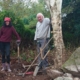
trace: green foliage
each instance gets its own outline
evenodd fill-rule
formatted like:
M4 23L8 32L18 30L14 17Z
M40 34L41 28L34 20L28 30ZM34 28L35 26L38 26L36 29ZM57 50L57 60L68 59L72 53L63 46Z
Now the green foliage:
M68 14L73 12L77 5L77 8L80 4L80 0L63 0L62 9L63 7L62 11L63 13L67 13ZM79 5L78 6L78 4L79 4Z
M73 44L78 46L80 42L80 9L79 11L80 7L80 0L79 2L75 2L76 4L75 6L74 4L73 10L74 11L68 14L67 15L63 20L63 26L62 24L63 34L64 42L69 44ZM74 41L74 39L75 39L75 40Z
M0 12L0 28L2 26L4 17L5 12Z
M73 1L75 0L73 0L63 0L63 5L62 3L63 7L69 6L68 5Z
M27 54L23 53L19 56L21 56L22 60L26 61L27 59L27 57L25 55Z
M28 25L29 24L29 20L26 18L24 18L23 21L25 25Z
M34 59L34 52L31 50L29 50L29 52L26 56L26 53L21 54L21 56L22 60L23 60L29 63Z
M21 21L18 17L17 19L15 19L14 23L13 23L15 28L22 38L24 37L24 34L25 28L23 23L22 20Z
M33 59L33 57L29 58L28 57L27 62L29 62L30 63Z
M24 38L28 41L33 41L34 37L34 30L29 28L26 28L24 32L25 36L24 34Z
M27 60L27 62L32 62L32 61L34 58L34 53L31 49L30 51L30 55L28 56L30 56Z
M16 54L15 50L12 50L11 53L12 56L15 56Z
M74 38L73 39L74 35L72 33L66 32L65 32L63 36L64 36L64 41L67 43L65 44L70 43L72 42Z
M78 24L74 26L75 30L74 34L77 39L78 37L80 41L80 24Z
M23 21L26 26L29 26L29 28L32 26L36 25L36 21L37 22L35 18L36 18L36 15L33 14L27 17L28 18L23 18ZM30 25L31 25L31 26L30 27Z
M31 21L30 21L28 25L25 25L25 28L35 28L37 21L35 18Z

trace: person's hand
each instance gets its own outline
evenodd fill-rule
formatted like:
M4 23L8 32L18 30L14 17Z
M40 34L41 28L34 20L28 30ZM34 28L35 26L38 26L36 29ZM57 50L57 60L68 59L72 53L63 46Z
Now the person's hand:
M21 40L17 40L16 42L21 42Z
M18 46L19 46L19 45L21 41L22 40L17 40L16 42Z

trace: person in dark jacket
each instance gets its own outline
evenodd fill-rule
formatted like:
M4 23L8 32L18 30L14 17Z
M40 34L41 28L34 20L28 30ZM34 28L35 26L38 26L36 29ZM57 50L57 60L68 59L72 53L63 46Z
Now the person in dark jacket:
M13 27L11 23L11 19L9 17L5 17L4 19L4 23L0 30L0 45L2 58L2 67L1 71L3 71L8 70L6 71L11 72L10 63L10 43L12 36L13 33L17 38L17 42L20 42L20 38L14 27Z

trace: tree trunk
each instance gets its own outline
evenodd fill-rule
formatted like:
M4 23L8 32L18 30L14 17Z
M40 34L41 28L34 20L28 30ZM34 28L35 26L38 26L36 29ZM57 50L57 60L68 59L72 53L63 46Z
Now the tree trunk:
M62 65L62 60L63 62L62 57L62 56L65 50L63 39L62 34L62 29L61 25L62 27L61 14L62 0L45 0L48 7L50 11L51 17L52 22L51 20L52 23L53 31L54 44L56 52L55 50L55 53L54 66L56 68L60 68Z

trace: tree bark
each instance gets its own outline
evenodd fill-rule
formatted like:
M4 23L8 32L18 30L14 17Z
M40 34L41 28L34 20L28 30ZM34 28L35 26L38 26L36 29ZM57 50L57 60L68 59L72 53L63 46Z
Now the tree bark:
M56 68L60 68L62 65L62 60L63 62L62 58L63 59L62 57L65 50L65 48L63 40L62 32L62 28L61 25L62 27L61 14L62 0L45 0L46 3L50 11L51 16L51 20L53 29L53 35L54 41L55 51L56 49L55 53L54 66Z

